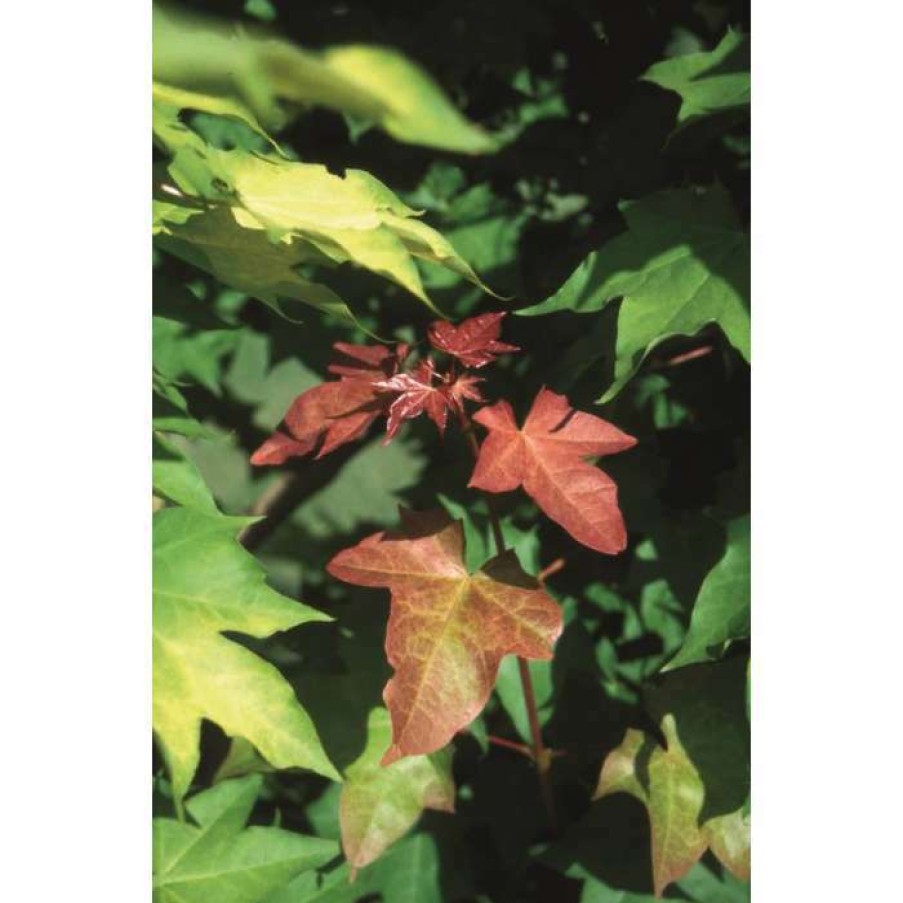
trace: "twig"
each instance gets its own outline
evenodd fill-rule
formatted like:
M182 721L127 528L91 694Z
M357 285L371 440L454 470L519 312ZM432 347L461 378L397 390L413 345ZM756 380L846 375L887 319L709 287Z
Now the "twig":
M264 518L244 528L239 535L239 542L250 551L258 549L294 511L302 503L330 482L357 451L357 447L349 447L333 453L328 459L316 462L296 462L264 490L249 508L248 514Z
M487 739L489 743L516 751L532 760L534 758L532 749L527 745L496 736L488 734Z
M531 734L531 757L536 765L542 799L546 809L552 831L557 833L557 817L550 779L550 768L552 756L543 743L542 735L528 661L518 655L517 660ZM487 501L492 529L497 552L500 555L507 551L495 502L491 495L483 494ZM459 409L458 418L462 431L467 438L472 453L475 459L479 456L480 447L473 430L472 424L464 411Z
M653 369L665 369L678 366L684 363L706 356L714 351L714 346L710 345L706 345L677 355L661 362Z
M537 576L537 580L540 585L544 587L548 578L560 572L566 565L565 559L559 557L553 561L539 572Z

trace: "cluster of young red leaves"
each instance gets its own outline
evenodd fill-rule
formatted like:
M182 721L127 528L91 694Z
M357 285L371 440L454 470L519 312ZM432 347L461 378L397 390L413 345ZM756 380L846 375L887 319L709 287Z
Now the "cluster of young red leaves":
M435 423L440 433L444 433L449 412L463 413L465 400L483 403L478 384L482 380L452 364L446 372L438 371L431 357L427 356L408 370L402 369L410 354L410 346L402 342L394 348L335 343L340 358L327 369L340 379L321 384L303 393L295 400L284 418L283 425L254 452L250 462L256 465L278 465L291 457L305 456L318 449L319 458L362 436L378 417L387 416L387 441L394 437L404 420L414 418L424 413ZM518 347L498 341L504 313L491 313L469 319L456 327L444 321L437 321L429 327L428 338L434 348L447 354L466 368L478 369L493 361L498 354L519 351Z
M391 611L385 648L395 673L383 692L393 725L393 742L382 762L387 765L404 756L430 753L444 746L482 710L493 687L503 655L548 659L562 628L561 610L535 579L522 571L512 551L503 552L469 575L464 563L463 527L443 512L402 512L402 530L377 533L332 558L328 572L347 583L390 589ZM490 313L466 320L457 326L438 320L427 331L431 346L451 359L447 370L439 371L430 355L406 369L410 346L364 346L336 343L339 360L328 368L338 379L314 387L296 398L279 429L251 457L255 465L271 465L316 452L318 458L363 435L379 416L387 417L387 442L405 421L425 413L443 434L451 411L468 429L465 401L486 405L478 386L483 380L470 372L493 362L497 355L521 350L499 340L504 313ZM585 459L627 450L637 441L599 417L574 410L565 397L542 387L522 427L518 427L511 405L505 400L481 408L472 418L488 432L479 449L469 486L497 494L522 487L544 513L584 545L610 555L624 550L627 539L614 481Z

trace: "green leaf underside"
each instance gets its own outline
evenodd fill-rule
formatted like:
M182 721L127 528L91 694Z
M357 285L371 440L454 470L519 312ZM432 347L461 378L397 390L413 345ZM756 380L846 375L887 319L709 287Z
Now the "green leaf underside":
M727 548L723 557L707 575L701 587L692 613L689 627L681 649L667 665L667 670L716 658L727 641L748 637L750 630L750 520L748 516L732 520L728 526Z
M686 189L667 190L621 206L628 230L588 256L556 294L540 304L517 312L528 317L567 310L577 313L594 313L623 297L618 313L614 380L599 401L607 401L614 397L634 374L650 351L665 339L679 335L693 335L710 323L716 323L746 360L750 360L749 279L748 237L736 224L728 194L717 185L703 192ZM604 348L583 349L591 361L603 356Z
M178 801L187 791L199 760L198 744L202 717L218 723L227 734L241 736L251 742L275 767L305 767L334 779L339 776L323 752L315 727L277 668L222 635L227 630L262 638L307 622L330 620L327 616L276 593L265 584L261 567L236 542L235 533L253 519L223 517L185 508L169 508L154 515L153 545L154 601L154 730L171 774L174 796Z
M322 866L337 854L337 845L332 841L303 835L273 827L254 827L242 829L253 807L260 788L259 776L252 776L222 783L191 798L186 807L195 824L160 818L153 821L154 903L256 903L304 871Z
M417 218L417 213L365 171L350 169L341 177L322 166L257 155L240 149L225 151L213 148L175 119L174 109L155 106L154 129L158 142L173 156L168 168L182 201L157 199L154 209L154 238L160 247L216 276L223 283L255 297L284 314L281 301L293 300L345 319L355 319L349 307L332 289L301 274L300 267L317 266L320 271L351 263L398 285L439 314L425 291L417 261L440 267L489 291L470 266L440 234ZM195 209L193 199L209 202Z

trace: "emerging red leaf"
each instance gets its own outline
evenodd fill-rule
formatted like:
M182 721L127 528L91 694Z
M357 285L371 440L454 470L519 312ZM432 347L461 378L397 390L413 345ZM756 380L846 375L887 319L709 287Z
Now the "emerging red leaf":
M440 433L443 434L446 426L449 400L443 386L433 386L435 370L431 359L422 360L410 373L400 373L379 384L381 388L394 392L399 393L390 406L387 427L388 440L395 436L403 420L414 418L425 412L436 425Z
M498 354L520 351L520 347L498 341L505 312L498 312L480 315L463 321L458 327L444 321L436 321L429 327L428 338L433 347L455 357L468 367L479 368L493 361Z
M463 400L471 400L480 403L485 401L476 385L484 379L466 374L460 374L446 388L452 407L463 411Z
M257 465L278 465L291 457L308 455L320 446L318 457L324 456L337 448L362 436L377 417L387 412L393 398L379 384L394 375L408 351L408 346L402 343L393 350L384 346L362 346L337 342L334 347L341 357L327 369L341 378L337 381L325 382L306 391L296 398L283 420L284 429L277 430L251 457L251 463Z
M425 412L436 425L440 434L444 434L449 409L462 411L465 398L479 402L484 401L476 385L482 379L464 374L459 375L450 382L441 376L439 384L434 384L436 373L432 360L428 358L421 362L409 373L400 373L378 384L380 388L399 393L391 405L387 427L388 441L395 435L404 419L411 419Z
M561 611L553 599L520 566L512 550L492 559L471 576L463 563L464 540L462 524L441 511L419 513L402 510L403 530L395 533L377 533L335 556L326 568L334 577L356 585L389 588L392 597L386 644L387 657L396 672L385 687L384 698L392 718L393 743L381 761L385 766L402 757L433 752L448 743L456 732L470 723L481 712L495 683L500 661L507 653L535 659L551 659L553 644L562 630Z
M617 501L617 487L612 479L583 459L589 456L613 454L631 448L637 440L598 417L573 410L565 397L543 388L537 396L522 429L518 428L511 406L504 401L480 410L473 418L490 432L483 444L469 486L493 492L510 491L522 486L544 512L580 542L595 550L610 554L621 552L626 546L626 530Z

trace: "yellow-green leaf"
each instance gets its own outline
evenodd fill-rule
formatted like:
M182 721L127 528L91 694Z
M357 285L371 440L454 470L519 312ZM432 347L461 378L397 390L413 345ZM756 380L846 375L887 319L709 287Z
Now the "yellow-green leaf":
M455 788L451 774L452 749L448 747L430 755L406 757L386 767L380 765L380 760L391 744L391 722L386 708L373 709L368 719L366 747L360 756L347 769L340 799L340 816L343 850L353 869L361 868L372 862L413 826L425 808L454 811Z
M647 706L665 744L639 730L629 729L620 745L603 762L595 799L623 791L639 799L648 811L651 833L651 867L656 895L688 873L708 847L737 878L749 878L749 738L744 706L746 660L737 657L716 664L696 665L669 674L648 693Z
M161 201L155 211L157 238L163 248L210 271L225 283L280 309L279 298L294 299L335 315L353 318L348 306L327 286L306 279L297 272L301 264L318 264L321 268L350 263L397 283L439 314L424 290L416 260L424 260L467 278L483 289L489 291L446 239L418 218L416 213L373 176L358 170L350 170L342 177L329 172L325 166L251 154L241 150L224 151L185 140L180 128L163 116L160 141L175 154L170 169L176 189L210 205L206 212L186 214L178 204Z
M272 827L243 827L252 809L260 789L259 776L222 783L191 798L186 807L195 824L158 817L153 822L153 903L256 903L301 873L322 866L335 856L337 850L335 842Z
M487 153L498 149L494 139L460 113L433 79L420 67L396 51L386 48L356 45L331 48L321 52L308 51L263 30L154 6L153 64L155 97L177 106L238 118L268 138L266 130L284 127L294 106L320 105L375 123L399 141L465 153Z
M278 670L263 659L221 634L228 630L261 638L308 622L330 620L328 616L279 594L265 584L263 569L234 539L238 529L252 521L182 508L167 508L155 514L153 522L153 727L171 775L174 798L181 799L187 791L198 764L201 719L216 722L227 734L247 738L276 768L303 767L337 780L338 774L325 755L313 723Z

